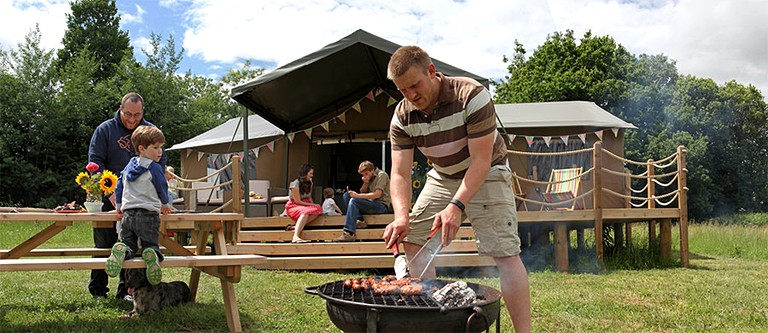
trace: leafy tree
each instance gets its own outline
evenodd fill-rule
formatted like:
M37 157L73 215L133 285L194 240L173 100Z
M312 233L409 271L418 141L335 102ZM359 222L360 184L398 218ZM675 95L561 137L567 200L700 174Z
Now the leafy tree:
M49 139L44 129L48 120L47 115L55 108L50 97L55 93L54 71L52 67L54 52L41 49L39 26L31 30L15 50L3 53L3 71L0 75L0 117L3 121L0 125L0 204L14 204L21 203L31 205L40 202L39 193L49 190L50 182L58 177L50 168L55 162L55 156L48 156L45 152Z
M97 81L102 81L114 76L116 70L115 66L120 63L123 58L133 58L133 52L127 32L119 29L120 19L115 0L76 0L71 3L72 14L67 14L67 29L62 40L64 47L58 51L57 69L63 69L69 61L85 50L91 51L100 65L93 77Z

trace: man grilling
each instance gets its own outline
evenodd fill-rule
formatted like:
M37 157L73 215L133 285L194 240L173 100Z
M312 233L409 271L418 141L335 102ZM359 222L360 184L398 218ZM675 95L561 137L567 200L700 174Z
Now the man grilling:
M495 111L489 91L473 79L461 77L447 77L437 72L428 54L417 46L406 46L398 49L392 56L388 65L388 76L405 98L397 105L390 127L390 136L392 144L392 167L390 188L395 219L386 227L383 237L389 247L402 241L411 272L423 272L429 256L423 256L411 261L424 244L432 228L442 227L442 246L448 246L455 237L465 213L472 223L479 254L493 256L499 270L502 293L516 332L530 332L530 299L527 272L520 258L520 240L517 234L517 219L505 144L496 131ZM409 216L411 196L411 171L414 145L433 163L433 169L427 175L427 181ZM435 268L429 264L423 278L435 278Z

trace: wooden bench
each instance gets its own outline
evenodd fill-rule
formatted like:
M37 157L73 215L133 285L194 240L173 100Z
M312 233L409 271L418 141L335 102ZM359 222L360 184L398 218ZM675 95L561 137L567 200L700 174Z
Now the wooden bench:
M341 235L345 216L322 216L311 222L302 233L301 237L313 242L300 244L290 243L294 231L286 231L285 226L295 224L289 217L278 217L245 218L241 223L241 230L239 236L239 244L226 246L229 254L255 254L267 257L266 269L286 269L305 270L387 268L393 268L394 260L391 250L387 249L382 237L385 226L393 220L393 214L382 214L364 216L368 228L356 229L356 242L334 242L330 241ZM461 227L455 240L450 245L442 250L435 259L436 266L453 267L495 266L495 261L490 257L478 255L471 226L467 224Z
M107 248L45 248L41 249L34 249L25 255L25 257L58 257L81 256L89 256L93 257L106 256L110 255L111 249ZM11 251L9 250L0 250L0 257L2 257ZM184 246L184 248L190 251L196 250L196 246ZM211 253L211 248L206 246L205 253ZM168 249L161 247L160 249L162 253L166 253Z
M85 270L104 269L105 267L107 258L43 258L39 259L8 259L0 260L0 271L41 271L64 270ZM243 254L239 255L212 255L190 256L166 256L160 264L161 267L189 267L193 268L212 267L224 267L248 265L259 265L264 263L265 259L263 256ZM146 267L145 262L139 257L124 261L123 268L142 268ZM239 280L239 275L230 274L230 279L235 278Z

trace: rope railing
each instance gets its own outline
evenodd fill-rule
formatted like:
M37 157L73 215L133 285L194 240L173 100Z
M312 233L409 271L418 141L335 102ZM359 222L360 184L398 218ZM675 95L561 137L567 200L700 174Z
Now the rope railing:
M621 194L611 190L607 188L602 188L603 192L610 194L614 196L632 200L643 201L647 201L654 200L661 205L666 206L668 205L676 199L678 194L681 190L675 190L663 195L655 195L651 198L645 197L640 197L628 195ZM669 202L665 203L660 202L659 200L670 196L675 196Z
M519 176L515 174L511 175L515 178L526 182L535 184L544 185L563 183L575 180L576 179L581 178L589 174L594 171L594 168L591 168L578 175L568 179L559 180L551 181L541 181L524 177Z
M207 181L208 178L215 176L219 174L232 165L232 160L230 162L214 172L214 173L199 178L193 179L189 179L183 178L171 172L171 175L177 179L182 183L187 182L196 182ZM187 191L198 190L211 189L231 184L231 180L229 182L218 185L215 185L210 187L192 188L172 186L169 185L169 188L178 190Z
M662 183L657 179L652 179L653 182L663 187L667 187L670 186L678 179L679 175L680 174L675 173L674 177L667 183ZM646 186L647 188L647 185Z
M677 174L677 171L675 171L663 174L655 174L651 176L645 175L639 175L629 174L604 168L602 168L602 171L615 175L621 176L624 177L628 177L638 179L660 178L661 178Z
M630 190L635 193L641 193L646 192L644 191L648 189L648 185L646 182L646 185L641 189L637 190L630 187Z
M602 148L602 152L609 156L626 163L643 166L654 165L658 163L662 163L668 160L673 159L678 156L676 152L665 158L658 161L648 162L640 162L624 158L615 154L604 148Z

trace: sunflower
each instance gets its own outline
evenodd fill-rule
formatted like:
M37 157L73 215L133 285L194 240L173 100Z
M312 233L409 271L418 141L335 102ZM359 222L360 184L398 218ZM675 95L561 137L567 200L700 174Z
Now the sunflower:
M101 190L102 190L104 194L110 194L114 192L117 184L117 179L116 175L112 172L105 169L99 182L99 186Z
M75 180L76 182L82 189L87 190L86 186L85 185L90 179L90 177L88 173L84 172L80 172L77 176Z
M413 180L413 181L412 185L414 189L417 189L421 187L421 182L418 180Z

